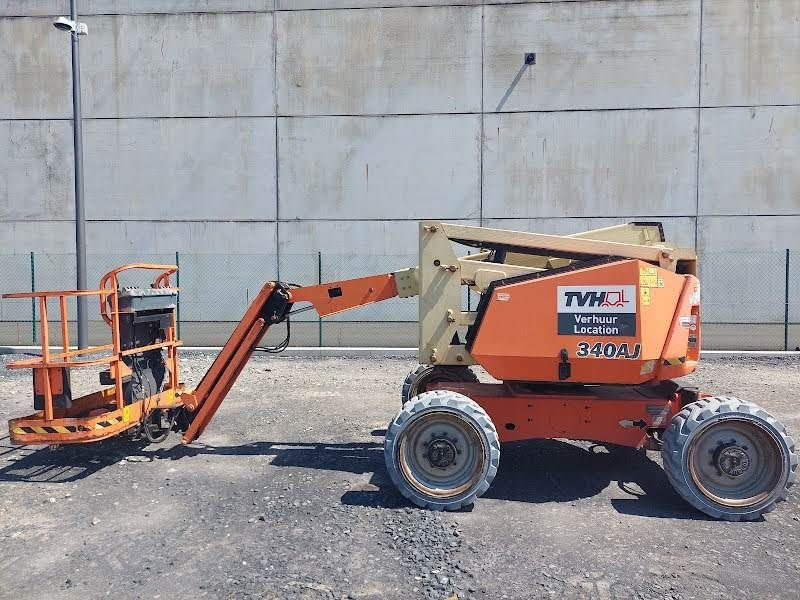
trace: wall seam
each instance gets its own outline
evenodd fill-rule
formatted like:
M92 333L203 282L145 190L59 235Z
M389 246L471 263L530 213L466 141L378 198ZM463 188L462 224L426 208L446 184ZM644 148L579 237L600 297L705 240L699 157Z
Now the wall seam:
M485 0L483 0L481 6L481 71L480 94L480 116L479 139L479 225L483 227L484 221L483 209L484 201L484 157L485 135L485 117L484 94L485 60Z
M481 115L580 113L625 112L648 111L654 112L684 110L698 110L697 104L681 106L657 107L582 108L561 109L484 111L395 113L348 113L306 114L211 115L183 116L123 116L101 117L84 117L83 121L168 120L260 119L280 117L285 118L372 118L434 116L468 116ZM749 109L754 108L799 108L800 103L790 104L715 105L700 106L704 110ZM60 121L71 122L69 117L0 117L0 122L51 121L56 122Z

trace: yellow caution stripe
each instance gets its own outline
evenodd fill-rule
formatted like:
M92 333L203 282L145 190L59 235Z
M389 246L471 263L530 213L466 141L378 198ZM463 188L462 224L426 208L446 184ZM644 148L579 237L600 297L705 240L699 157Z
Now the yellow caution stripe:
M94 429L100 429L113 426L118 424L122 422L124 417L119 416L112 419L102 420L104 421L98 421L95 425Z
M663 361L663 365L666 366L677 366L685 363L686 361L686 356L678 358L666 359Z
M30 434L34 433L41 434L68 433L74 433L78 430L76 426L25 426L23 427L17 426L12 429L12 433L19 434Z

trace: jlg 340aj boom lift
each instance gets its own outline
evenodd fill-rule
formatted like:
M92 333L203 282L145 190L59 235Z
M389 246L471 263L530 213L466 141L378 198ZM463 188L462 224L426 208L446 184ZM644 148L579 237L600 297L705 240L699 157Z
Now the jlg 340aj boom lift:
M471 503L488 489L498 469L502 442L539 438L574 438L661 451L665 472L678 493L696 508L714 517L732 520L754 520L783 500L796 475L798 461L791 438L776 419L753 403L726 396L710 396L673 381L694 371L700 354L701 320L695 254L666 244L659 223L635 223L567 236L542 235L424 221L419 230L419 266L392 273L304 287L274 282L266 283L195 390L186 390L179 382L175 320L176 291L168 281L176 266L130 264L104 276L97 291L12 294L6 297L39 299L42 333L42 357L10 364L10 368L33 368L35 414L9 421L11 439L18 444L87 443L123 433L161 442L173 428L183 432L183 443L190 443L203 432L268 328L289 319L293 311L314 307L321 317L395 297L419 296L419 367L407 376L402 388L402 408L388 426L385 441L386 466L393 482L408 499L425 508L454 510ZM111 329L111 344L86 350L69 350L66 298L81 294L99 296L101 315ZM107 387L87 396L71 398L69 370L99 363L109 365L99 378ZM118 274L133 267L160 271L151 288L120 288ZM48 299L58 299L63 351L51 351L48 330ZM462 285L481 295L476 311L462 311ZM470 366L481 365L498 382L480 383ZM480 253L457 257L453 243L481 248Z

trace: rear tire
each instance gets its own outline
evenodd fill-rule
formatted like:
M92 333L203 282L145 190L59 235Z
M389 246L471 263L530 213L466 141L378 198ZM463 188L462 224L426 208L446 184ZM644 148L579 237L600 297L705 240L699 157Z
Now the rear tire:
M442 382L464 382L475 383L479 381L476 375L469 367L452 365L426 365L420 364L406 376L402 386L401 395L402 406L412 398L426 392L429 385Z
M670 482L680 496L696 508L714 518L733 521L755 520L773 509L777 503L785 500L797 474L798 458L793 440L789 437L784 426L770 414L754 404L731 397L719 396L700 400L686 405L672 420L665 433L661 453L665 472Z
M391 479L402 495L418 506L435 510L457 510L470 505L488 489L497 472L500 456L500 446L496 430L488 415L479 405L464 395L444 390L434 390L415 397L406 403L387 429L384 448L385 462Z

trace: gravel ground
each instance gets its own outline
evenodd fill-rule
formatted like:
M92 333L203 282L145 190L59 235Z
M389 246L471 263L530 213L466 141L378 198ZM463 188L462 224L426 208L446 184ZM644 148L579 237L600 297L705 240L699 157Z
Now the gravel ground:
M552 440L503 445L499 472L489 492L469 512L434 513L409 507L388 482L382 455L383 429L398 408L400 383L414 364L407 359L300 359L258 356L251 361L200 442L184 447L175 435L157 447L114 442L56 449L11 446L6 436L0 443L0 598L385 598L549 598L796 599L800 594L800 511L797 490L761 523L713 522L686 505L669 487L656 454L583 443ZM794 396L800 384L800 358L708 358L692 381L707 390L733 394L760 403L800 436L800 412ZM0 369L0 417L7 419L30 411L30 374ZM196 384L213 356L186 353L182 363L187 384ZM83 371L72 375L77 394L96 388L96 373Z

